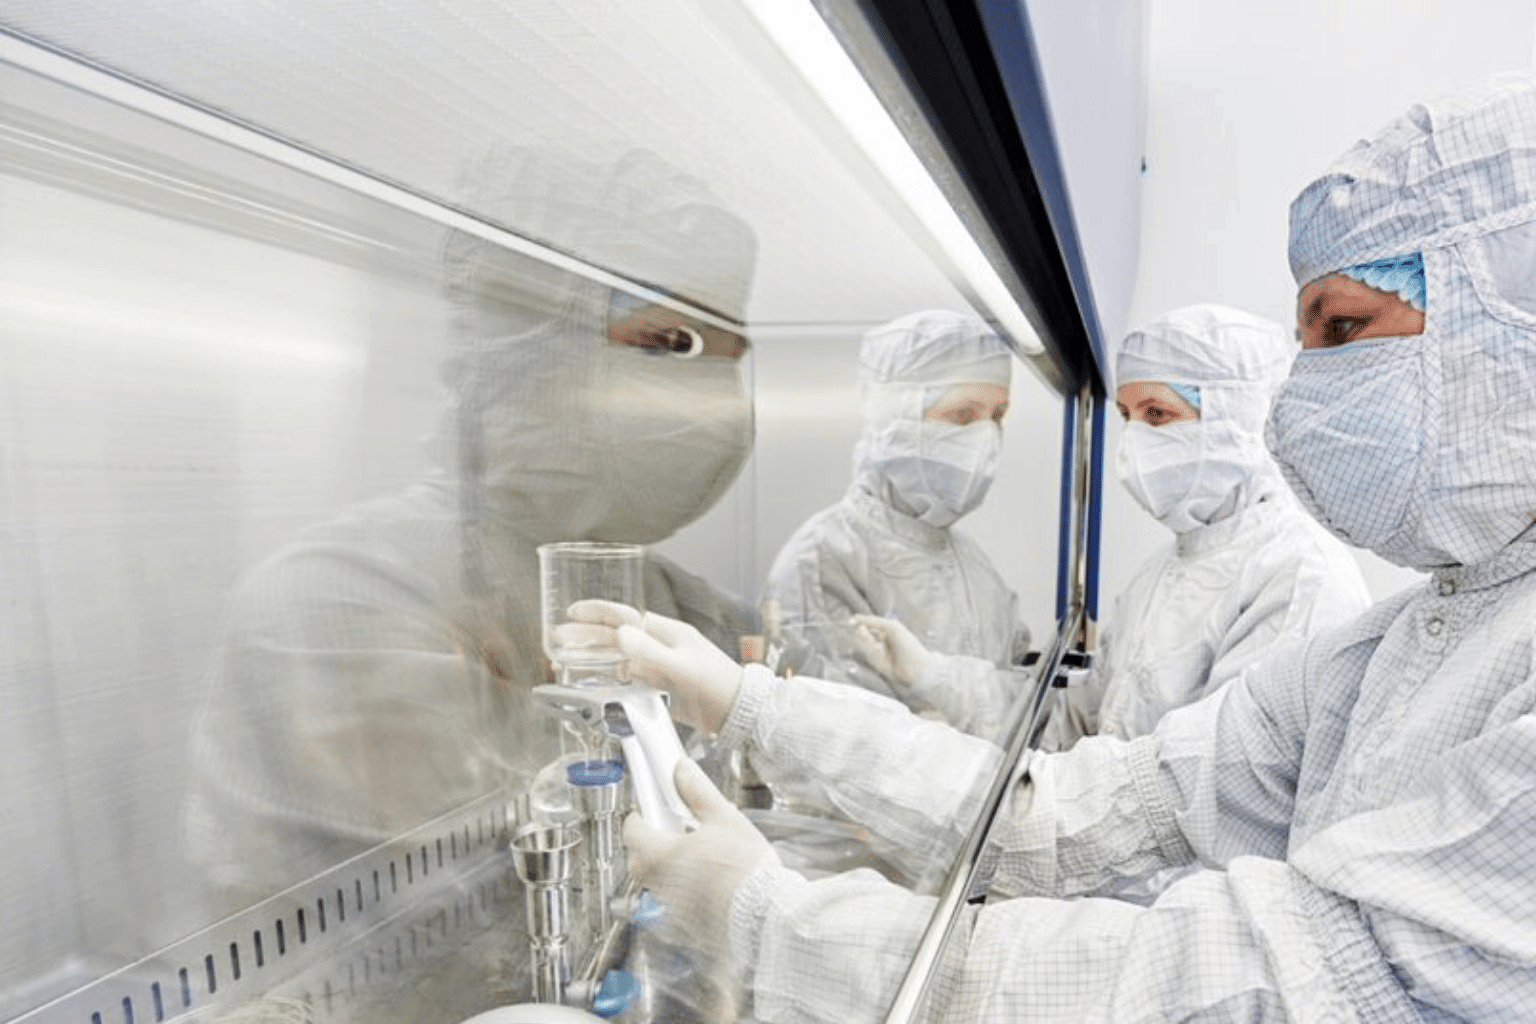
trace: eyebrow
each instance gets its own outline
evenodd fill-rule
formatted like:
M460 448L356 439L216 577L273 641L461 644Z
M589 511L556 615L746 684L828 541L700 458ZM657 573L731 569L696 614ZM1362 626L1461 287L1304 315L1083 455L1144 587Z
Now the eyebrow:
M1321 309L1325 296L1326 295L1320 290L1308 304L1301 323L1309 325L1317 320L1320 315Z

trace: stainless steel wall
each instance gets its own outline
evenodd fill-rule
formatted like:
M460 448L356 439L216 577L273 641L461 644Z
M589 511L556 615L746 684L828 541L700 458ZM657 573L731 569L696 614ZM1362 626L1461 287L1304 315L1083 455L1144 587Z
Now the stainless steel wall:
M424 283L382 278L287 249L15 177L3 179L5 309L0 325L0 425L5 465L1 590L8 625L0 670L0 743L8 813L0 816L0 845L20 855L20 868L0 875L0 991L83 956L86 968L136 959L206 921L177 842L187 767L187 732L217 645L227 596L239 574L301 529L352 501L400 486L420 473L442 404L436 373L447 314L440 293Z

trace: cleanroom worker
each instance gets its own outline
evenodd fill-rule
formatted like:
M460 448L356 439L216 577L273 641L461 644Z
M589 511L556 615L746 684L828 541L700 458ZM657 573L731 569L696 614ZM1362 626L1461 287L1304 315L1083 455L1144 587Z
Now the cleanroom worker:
M1269 406L1299 346L1278 324L1219 304L1179 308L1126 335L1115 356L1116 405L1125 422L1116 459L1120 481L1137 503L1175 535L1169 544L1142 565L1116 600L1085 683L1065 689L1051 711L1040 745L1063 750L1083 735L1102 734L1131 738L1150 732L1165 713L1210 693L1285 643L1349 621L1369 607L1369 595L1353 555L1298 504L1264 445L1263 430ZM1018 686L974 659L928 654L895 623L860 620L861 632L881 640L893 675L946 714L948 722L973 733L1003 721Z
M1536 1004L1536 655L1536 74L1499 76L1419 106L1351 149L1292 203L1289 241L1303 351L1271 408L1265 439L1304 505L1336 535L1431 576L1341 627L1293 644L1134 740L1089 736L1068 751L1029 757L990 836L993 899L964 908L932 986L931 1017L946 1021L1522 1021ZM883 1015L935 903L865 872L809 881L781 867L760 835L687 764L677 774L703 825L690 835L663 835L632 818L626 832L632 864L646 885L719 942L718 956L748 983L757 1021L871 1021ZM728 741L751 737L760 772L809 775L866 827L913 826L956 804L957 766L986 767L995 747L869 695L736 667L689 629L657 618L618 631L635 664L686 695L675 704ZM1089 897L1114 879L1199 862L1149 906Z
M859 657L849 617L864 613L901 622L929 649L978 657L998 669L1018 663L1028 651L1029 632L1018 620L1017 597L979 545L954 524L981 505L996 475L1002 442L1002 421L1008 407L1013 356L1001 338L978 317L945 309L909 314L866 333L860 346L857 385L864 427L853 456L854 479L840 502L811 516L782 547L770 570L764 592L763 613L774 669L856 684L883 694L904 696Z
M227 628L192 742L192 780L183 823L189 857L236 907L284 887L491 791L524 789L536 770L559 754L559 725L529 692L552 678L542 639L537 545L560 540L656 543L706 512L734 480L750 451L754 424L741 366L747 339L461 231L448 238L443 263L454 324L444 376L450 392L430 471L408 489L361 503L309 529L246 574L232 598ZM735 318L743 315L756 251L754 234L698 181L643 150L603 166L528 148L500 148L468 167L463 190L473 205L532 237L547 238ZM644 581L647 604L695 624L722 645L757 631L753 607L653 554Z

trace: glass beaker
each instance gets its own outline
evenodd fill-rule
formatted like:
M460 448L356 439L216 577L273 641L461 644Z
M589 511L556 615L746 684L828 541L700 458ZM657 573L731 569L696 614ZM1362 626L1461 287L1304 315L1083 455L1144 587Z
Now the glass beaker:
M544 647L563 685L607 685L626 681L625 658L613 629L572 623L567 612L572 604L581 600L598 599L620 603L644 612L643 572L646 549L641 545L589 542L560 542L538 547Z

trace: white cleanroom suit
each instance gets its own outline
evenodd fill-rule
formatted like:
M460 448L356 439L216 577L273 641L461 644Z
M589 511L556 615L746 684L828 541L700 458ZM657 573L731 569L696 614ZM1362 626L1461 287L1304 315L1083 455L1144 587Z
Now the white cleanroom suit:
M979 545L953 524L981 503L995 475L1002 437L1001 426L989 420L962 426L925 419L925 411L958 384L1010 384L1012 357L1008 347L985 323L972 315L931 309L905 316L869 332L861 343L858 384L864 428L854 454L854 480L842 500L808 519L782 547L770 570L764 592L763 616L778 669L856 684L892 696L893 685L860 657L849 619L855 613L894 617L933 649L978 657L997 668L1016 664L1029 649L1029 632L1018 619L1017 597Z
M1278 325L1240 310L1209 304L1179 308L1126 335L1116 351L1116 386L1146 382L1175 385L1199 403L1199 421L1159 426L1128 422L1118 459L1123 484L1176 536L1141 566L1112 605L1092 669L1083 683L1062 691L1041 738L1045 749L1066 749L1081 736L1101 733L1129 738L1150 732L1164 713L1207 695L1288 641L1349 621L1369 606L1369 595L1353 555L1299 506L1264 445L1263 430L1269 403L1297 352L1297 345ZM936 705L950 723L979 734L1003 721L1017 686L972 659L934 658L913 688L918 698Z
M947 946L929 1009L936 1021L1175 1022L1180 1021L1508 1022L1528 1019L1536 1000L1536 883L1529 861L1536 835L1536 374L1536 75L1500 76L1419 107L1347 153L1291 206L1291 263L1300 286L1370 260L1421 253L1428 287L1423 334L1362 340L1304 352L1270 411L1269 447L1316 514L1333 529L1431 577L1341 627L1288 645L1205 699L1169 713L1152 734L1129 741L1089 736L1068 752L1030 757L991 838L994 898L967 913ZM985 766L990 744L914 718L895 702L853 710L837 687L786 684L748 668L721 733L753 742L761 772L823 789L822 801L920 848L942 846L954 827L936 811L970 790L945 765ZM730 950L752 984L755 1019L772 1022L880 1020L934 903L864 872L809 882L767 860L733 890ZM1089 896L1123 878L1198 862L1147 908ZM670 850L674 863L711 842L706 828Z

